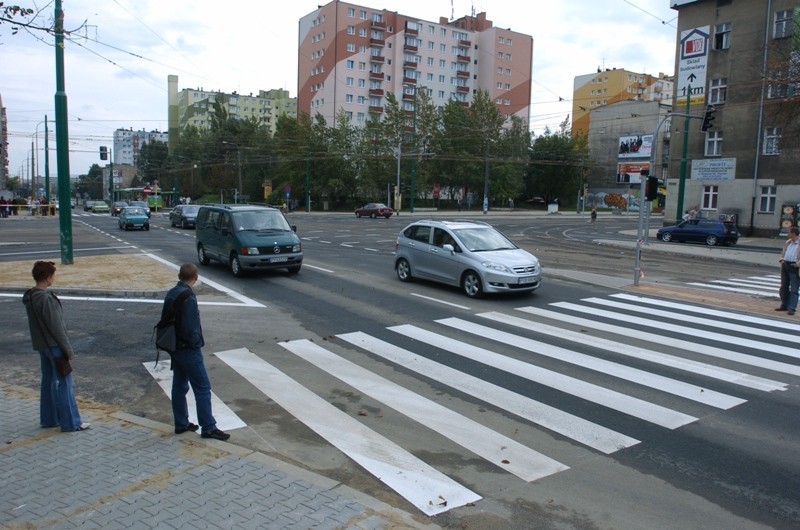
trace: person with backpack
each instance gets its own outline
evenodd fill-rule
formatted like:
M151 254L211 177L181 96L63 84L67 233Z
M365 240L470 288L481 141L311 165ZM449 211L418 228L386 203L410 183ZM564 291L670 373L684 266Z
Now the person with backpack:
M198 304L196 296L192 288L198 280L199 275L197 266L191 263L186 263L180 266L177 285L168 291L162 309L161 320L165 319L171 311L175 311L176 349L171 356L171 365L173 372L173 378L171 394L172 405L176 434L200 429L202 438L211 438L224 441L229 439L230 435L218 429L212 413L211 398L211 385L205 367L201 348L204 344ZM195 397L199 426L189 422L186 395L191 385ZM179 297L183 300L173 308L173 304ZM188 290L188 296L180 295Z

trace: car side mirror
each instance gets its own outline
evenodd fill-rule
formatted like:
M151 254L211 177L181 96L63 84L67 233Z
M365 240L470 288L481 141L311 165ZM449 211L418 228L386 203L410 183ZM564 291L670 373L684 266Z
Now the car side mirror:
M297 226L295 225L291 225L291 227L292 231L296 233L297 231Z
M455 249L453 245L449 243L442 245L442 247L443 249L451 253L451 254L455 253Z

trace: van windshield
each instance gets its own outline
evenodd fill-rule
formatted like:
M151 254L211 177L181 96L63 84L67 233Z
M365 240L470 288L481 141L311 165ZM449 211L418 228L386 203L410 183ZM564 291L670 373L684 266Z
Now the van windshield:
M249 211L247 212L238 212L233 214L233 223L234 231L291 231L291 227L281 213L277 211Z

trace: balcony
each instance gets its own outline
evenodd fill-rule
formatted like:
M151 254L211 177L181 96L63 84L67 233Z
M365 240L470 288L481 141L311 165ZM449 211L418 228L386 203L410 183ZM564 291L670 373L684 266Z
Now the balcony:
M381 55L371 55L370 58L370 62L377 63L384 63L385 61L385 57Z
M369 106L368 109L370 113L380 114L383 113L384 108L381 106Z
M471 47L471 41L467 40L459 40L458 46L463 48L467 48Z
M469 93L470 90L468 86L457 86L455 90L459 93Z
M383 39L374 38L370 38L370 45L372 46L381 47L385 46L385 40Z
M414 94L412 93L405 93L402 95L402 99L408 101L413 101L414 99Z
M403 65L404 67L405 68L414 69L418 68L418 63L414 61L405 61Z
M457 103L463 107L468 108L469 108L469 102L463 101L458 101Z
M467 78L471 75L470 74L468 71L463 70L458 70L456 73L457 77L466 78Z
M461 54L457 55L457 61L460 62L470 62L470 57L466 55L459 55Z
M380 72L371 72L373 71L369 72L369 79L374 80L383 80L385 76L384 77L384 73Z
M410 44L404 44L404 48L403 46L404 51L415 53L418 53L418 47Z
M419 32L418 31L417 29L413 28L406 27L405 29L405 33L409 35L417 36Z
M378 29L385 30L386 26L385 22L381 21L373 20L370 23L370 27L374 29Z
M403 84L410 85L416 85L417 83L417 79L412 77L403 77Z
M369 93L370 96L383 96L384 94L384 90L375 88L373 89L369 89L368 93Z

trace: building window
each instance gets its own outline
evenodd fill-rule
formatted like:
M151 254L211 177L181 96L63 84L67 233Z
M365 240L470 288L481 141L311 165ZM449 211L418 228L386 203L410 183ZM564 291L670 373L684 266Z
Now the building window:
M724 103L726 99L727 89L727 78L721 78L719 79L712 79L710 82L710 98L709 102L712 104L720 104Z
M361 37L365 37L367 36L367 32L366 28L362 27L363 28L359 28L359 36Z
M776 12L775 16L774 33L773 37L776 39L788 37L792 34L793 10L785 10Z
M348 103L353 103L353 95L351 94L346 94L345 97L345 102Z
M714 49L719 50L725 50L730 48L730 40L732 24L730 23L723 23L715 25L714 40Z
M780 140L782 132L781 127L769 127L765 129L764 137L763 150L763 155L780 155Z
M348 25L346 29L347 34L351 35L355 35L355 26L352 25Z
M355 52L355 43L347 43L346 46L346 50L349 52Z
M776 186L761 186L760 191L759 213L775 213L776 209Z
M354 64L355 64L353 60L347 60L346 63L346 67L348 70L352 70L354 68Z
M722 149L723 135L722 131L708 131L706 134L706 143L705 156L713 157L722 155Z
M348 8L347 11L347 16L350 18L354 18L355 16L355 9L353 8Z
M710 209L714 210L717 209L717 202L719 191L718 186L712 185L704 186L703 190L702 203L702 209Z
M362 78L361 77L358 81L358 87L361 88L365 88L366 86L366 81Z

